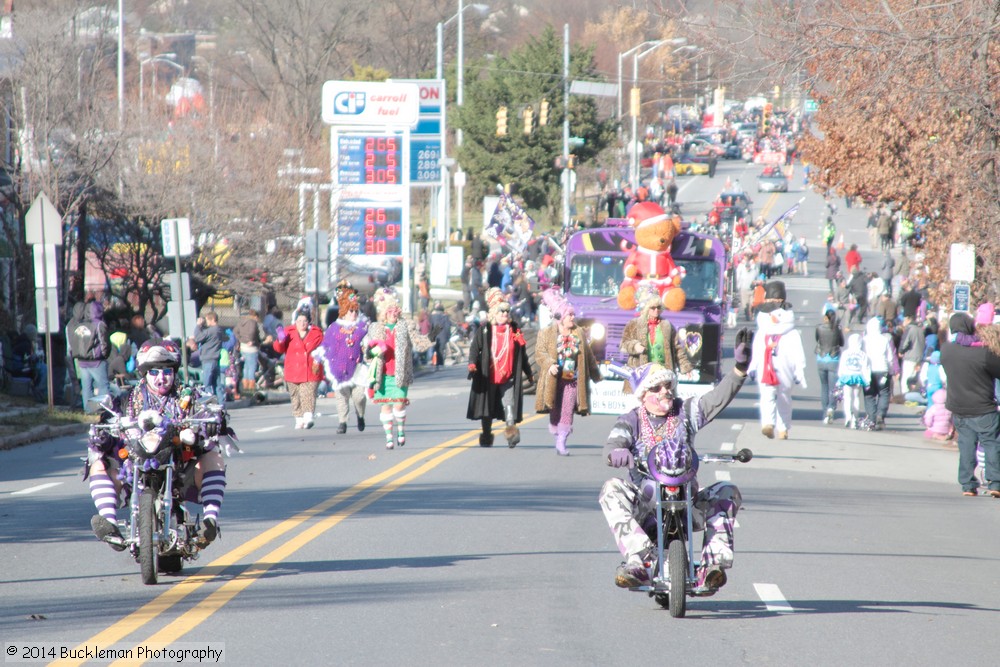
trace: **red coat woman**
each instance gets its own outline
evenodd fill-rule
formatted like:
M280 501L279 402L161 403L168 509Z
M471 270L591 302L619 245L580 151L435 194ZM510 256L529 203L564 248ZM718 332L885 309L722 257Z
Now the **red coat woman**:
M323 379L323 368L313 357L312 352L319 347L323 340L323 331L311 323L311 312L307 309L300 309L293 326L282 326L278 328L276 341L273 346L276 352L285 354L284 369L284 379L290 395L292 409L296 420L295 429L312 428L316 401L316 393L319 382Z

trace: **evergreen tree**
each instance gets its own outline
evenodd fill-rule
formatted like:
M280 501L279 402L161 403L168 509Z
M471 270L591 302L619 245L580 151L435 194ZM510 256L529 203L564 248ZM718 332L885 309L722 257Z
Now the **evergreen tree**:
M462 109L452 105L449 126L463 129L463 143L457 159L468 176L467 194L474 199L495 193L497 184L509 184L530 209L553 207L559 202L560 171L555 162L562 154L562 130L564 115L563 45L561 37L550 27L505 58L497 58L488 65L471 65L466 80ZM599 119L593 97L571 96L569 102L570 134L585 139L584 146L570 148L577 163L592 159L614 138L613 121ZM570 47L570 79L595 80L602 78L596 71L591 47ZM505 105L508 115L507 136L497 136L497 110ZM530 105L533 115L531 133L525 134L525 109ZM542 100L548 103L547 124L539 126Z

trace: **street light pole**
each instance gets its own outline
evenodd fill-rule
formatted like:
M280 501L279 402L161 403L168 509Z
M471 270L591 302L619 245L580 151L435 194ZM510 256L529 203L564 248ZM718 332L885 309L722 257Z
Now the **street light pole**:
M119 130L123 127L124 117L124 38L123 34L124 28L124 0L118 0L118 32L117 55L117 72L118 118Z
M635 108L630 109L631 115L631 126L630 167L630 179L633 189L637 188L640 182L639 171L639 154L637 134L637 123L640 112L640 102L637 98ZM643 51L633 53L633 95L639 95L635 92L638 88L638 64L640 60L662 46L669 45L686 44L686 38L676 38L655 41L650 47Z

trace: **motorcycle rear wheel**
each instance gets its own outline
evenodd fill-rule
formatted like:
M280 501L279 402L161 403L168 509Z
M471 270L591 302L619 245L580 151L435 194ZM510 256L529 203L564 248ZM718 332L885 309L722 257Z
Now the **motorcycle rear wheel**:
M668 610L673 618L681 618L685 616L686 610L686 598L688 563L687 551L684 540L676 539L669 544L667 557L668 561L668 568L671 587Z
M155 505L156 493L152 488L147 488L142 491L139 504L139 549L138 558L140 565L142 582L146 585L157 585L158 557L158 550L154 541L154 536L157 526Z

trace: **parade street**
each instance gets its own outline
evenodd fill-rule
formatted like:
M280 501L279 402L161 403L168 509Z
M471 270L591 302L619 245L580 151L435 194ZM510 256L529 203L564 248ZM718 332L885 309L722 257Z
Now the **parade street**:
M388 452L372 406L366 431L337 435L332 399L320 399L315 428L296 431L288 404L256 406L231 412L243 453L230 457L221 537L180 575L144 587L133 559L95 540L89 526L94 507L80 473L87 442L83 433L0 452L1 631L7 662L22 661L26 647L39 647L45 662L79 649L60 664L108 664L80 649L221 648L228 665L618 665L646 661L758 665L925 665L991 662L998 614L1000 503L986 496L964 498L956 481L957 451L925 438L915 408L892 404L884 431L858 431L822 422L812 340L827 290L819 232L823 198L804 190L798 169L787 193L759 194L750 189L760 166L722 162L715 177L686 177L679 195L686 216L706 209L727 178L751 191L756 213L772 219L805 196L791 229L810 243L810 276L784 276L809 361L808 388L793 391L794 417L788 440L768 440L760 433L756 386L749 382L725 412L696 437L701 453L752 449L753 461L737 466L702 465L700 483L731 478L744 495L735 536L736 556L728 584L713 597L689 599L686 619L674 619L646 595L616 588L613 576L621 558L596 501L603 481L617 474L600 456L615 416L579 417L569 441L570 457L556 456L544 416L534 414L534 396L526 396L521 445L478 447L478 424L464 420L469 387L463 365L418 375L411 390L406 446ZM837 229L875 262L864 227L867 211L841 208L836 217ZM731 369L733 328L728 330L725 369Z

